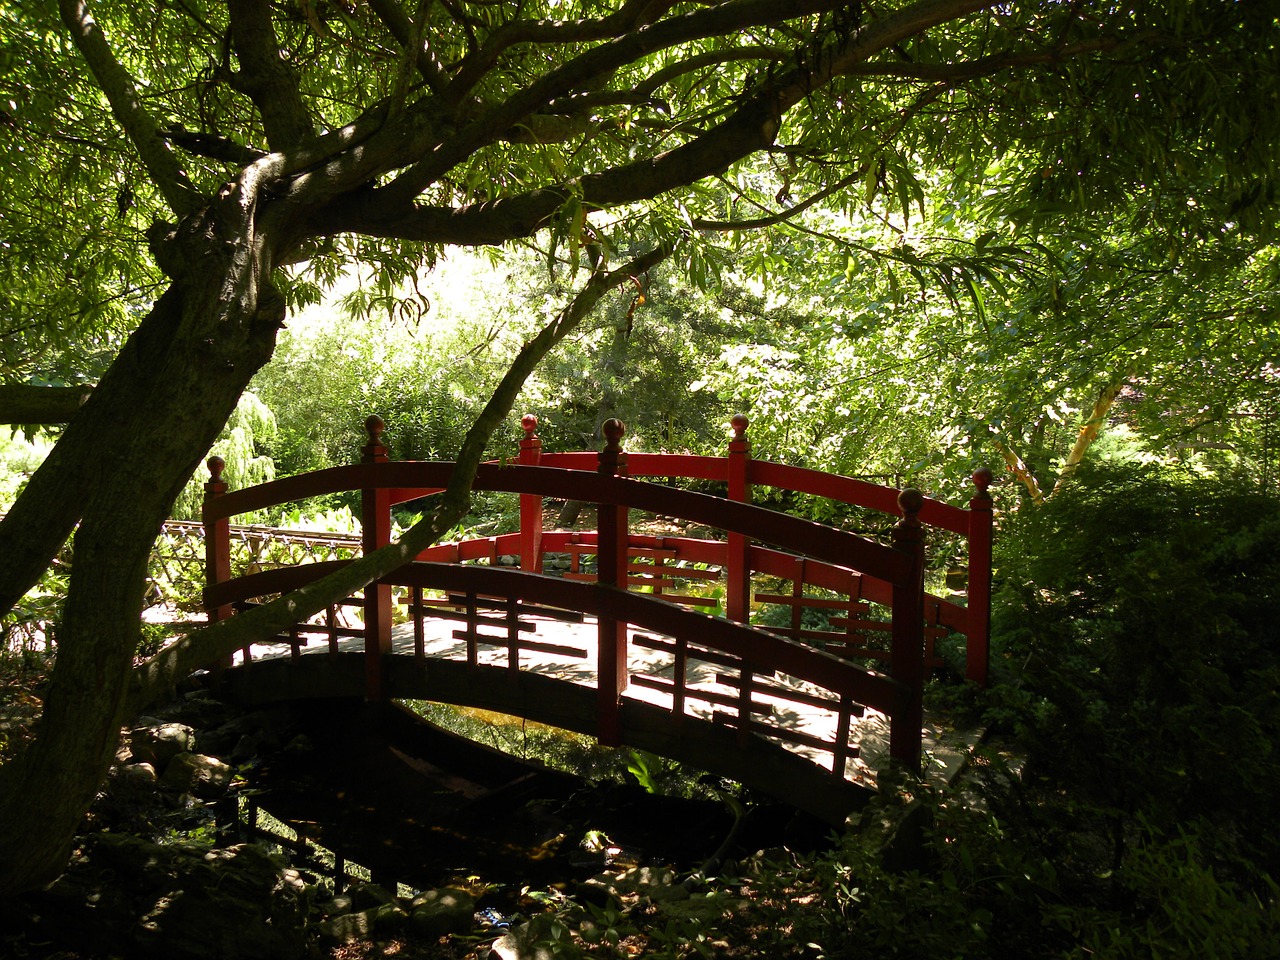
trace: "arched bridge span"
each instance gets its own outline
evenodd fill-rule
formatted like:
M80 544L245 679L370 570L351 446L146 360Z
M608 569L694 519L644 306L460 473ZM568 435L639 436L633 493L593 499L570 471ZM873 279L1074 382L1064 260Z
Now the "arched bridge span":
M344 618L340 607L277 638L290 655L268 659L246 657L225 679L240 696L254 700L359 694L372 698L420 698L493 709L664 754L752 785L836 823L858 803L857 768L868 729L886 730L889 756L918 768L922 725L921 688L937 637L954 632L965 638L968 676L985 681L990 532L989 474L977 473L978 492L968 510L858 480L751 460L741 417L727 458L626 454L620 449L621 425L613 421L603 453L542 455L534 418L527 417L519 459L481 466L475 487L520 495L521 530L511 534L432 547L349 602L362 614L360 623ZM345 561L325 561L231 576L229 518L280 503L343 490L362 490L365 550L390 542L391 506L428 495L447 483L453 464L387 460L379 421L371 417L364 461L228 493L214 470L204 515L209 560L206 602L213 617L317 579ZM765 484L820 495L899 517L888 544L751 505L751 486ZM933 525L961 536L970 563L967 605L925 593L923 531ZM544 530L543 500L576 499L597 505L595 532ZM632 511L671 518L717 533L701 537L632 532ZM714 496L636 479L636 475L721 481L729 496ZM749 621L763 603L774 611L767 628Z

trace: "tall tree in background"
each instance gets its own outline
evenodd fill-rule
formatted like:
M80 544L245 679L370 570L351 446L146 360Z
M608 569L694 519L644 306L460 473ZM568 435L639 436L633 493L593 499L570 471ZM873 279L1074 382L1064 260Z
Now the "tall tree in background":
M0 607L7 608L35 581L75 527L72 579L39 738L0 770L0 893L31 887L61 870L71 836L110 760L126 709L148 551L159 525L256 370L268 361L290 305L310 301L349 262L379 262L387 288L428 265L438 244L494 245L543 232L582 267L580 292L525 350L470 436L460 461L471 464L525 374L604 294L673 251L694 277L707 273L698 230L731 229L758 203L775 219L812 200L890 195L905 209L923 197L914 169L921 158L979 182L999 159L991 204L1041 221L1113 204L1148 182L1172 202L1151 215L1172 226L1187 222L1187 197L1242 224L1272 217L1278 99L1277 22L1264 3L996 3L992 0L792 0L441 2L202 0L146 8L113 0L39 0L1 7L0 173L6 184L3 282L4 380L28 380L71 347L109 368L0 527ZM785 177L786 190L765 198L734 176L738 163L761 154ZM437 515L399 553L352 568L367 581L448 522ZM616 267L610 255L622 235L655 251ZM469 472L460 468L446 512L464 509ZM237 642L217 633L196 644L201 653Z

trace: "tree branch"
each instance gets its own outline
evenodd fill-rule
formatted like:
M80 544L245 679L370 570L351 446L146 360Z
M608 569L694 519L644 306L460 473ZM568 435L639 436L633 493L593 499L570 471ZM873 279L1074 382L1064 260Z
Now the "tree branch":
M605 106L638 104L652 101L654 91L679 77L710 66L746 60L767 60L776 63L784 63L792 53L789 49L776 46L751 46L719 51L709 51L680 60L661 69L645 80L626 90L581 93L551 101L545 112L551 114L572 114Z
M675 0L629 0L623 7L606 17L595 20L562 21L540 20L517 20L501 26L491 34L484 45L464 58L454 80L445 94L446 103L461 104L496 64L503 53L514 47L527 44L564 44L616 39L658 19L675 5Z
M1089 53L1114 51L1135 44L1137 40L1123 41L1117 38L1104 38L1100 37L1074 44L1055 46L1023 53L1002 53L967 62L951 63L935 63L902 61L889 63L884 62L856 64L843 71L842 75L867 78L879 77L940 82L950 84L985 78L1006 69L1051 63Z
M257 161L265 155L261 151L255 150L227 137L187 130L175 124L165 128L163 135L170 142L194 155L238 165L246 165Z
M584 209L599 209L644 200L718 173L749 154L772 144L785 113L815 90L876 53L930 27L994 4L998 0L949 0L943 3L921 2L864 28L853 39L826 46L812 65L799 66L775 81L767 81L726 119L690 141L661 155L590 175L565 184L464 208L414 207L412 200L422 186L464 157L451 155L468 143L476 150L493 135L479 131L475 122L421 163L412 167L386 187L369 191L348 203L335 204L327 228L338 232L357 230L375 235L466 244L499 243L529 235L548 224L568 195L581 196ZM634 41L630 37L591 50L509 100L509 109L516 110L539 89L558 95L560 83L579 72L601 70ZM677 35L686 40L690 18L713 15L717 29L725 29L724 17L729 13L764 15L757 0L734 1L648 29L670 28L657 35L659 48ZM698 19L695 30L709 30L709 23ZM502 115L506 107L489 116Z
M261 117L268 142L275 151L307 140L314 134L314 127L298 86L296 75L283 58L267 0L227 0L231 34L241 69L233 75L233 86L250 97Z
M792 0L783 7L774 0L728 0L709 9L699 10L658 22L589 49L508 98L501 104L461 129L445 143L434 144L428 156L409 167L384 189L389 199L408 205L425 189L458 164L552 102L615 72L618 68L647 55L686 42L726 34L838 8L842 0ZM997 0L950 0L957 4L993 3Z
M92 386L50 387L21 384L0 385L0 424L51 424L68 422L78 411L92 390Z
M345 598L370 583L408 563L464 517L469 509L471 488L487 442L514 405L527 378L549 351L582 323L606 294L648 271L670 255L673 249L661 246L609 273L595 273L565 309L521 349L464 438L451 479L434 509L403 534L398 541L358 559L334 573L283 597L191 633L134 669L129 711L131 715L169 694L179 679L252 643L271 636Z
M1017 480L1021 482L1027 490L1032 502L1038 505L1044 502L1044 495L1039 483L1030 469L1016 452L999 439L995 439L994 443Z
M854 172L803 201L775 214L744 221L721 221L695 220L693 226L697 229L724 231L764 228L792 220L805 210L835 194L861 181L866 177L868 165L865 161ZM909 120L917 115L930 103L937 99L947 87L939 84L921 93L908 109L903 109L886 133L880 137L881 146L885 146L898 136Z
M396 0L368 0L369 7L383 24L402 48L407 50L413 42L414 32L413 22ZM424 46L414 53L414 65L429 88L437 94L442 91L447 81L443 67L428 47Z
M132 78L116 58L103 32L89 11L85 0L59 0L59 10L64 23L111 106L112 114L136 149L151 179L172 211L179 217L192 213L203 204L203 199L163 137L154 119L145 109Z
M1086 454L1099 432L1113 403L1123 389L1129 374L1125 377L1103 388L1100 392L1088 417L1081 426L1076 440L1051 490L1046 499L1055 495L1078 469Z
M767 228L793 219L806 210L854 184L861 182L866 176L866 164L863 164L853 173L791 207L773 214L748 220L719 221L715 220L695 219L692 223L693 229L713 231L731 231Z

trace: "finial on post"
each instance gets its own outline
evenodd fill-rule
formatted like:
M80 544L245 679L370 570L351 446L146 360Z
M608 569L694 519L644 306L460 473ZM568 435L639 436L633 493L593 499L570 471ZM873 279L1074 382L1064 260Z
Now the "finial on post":
M206 504L228 492L228 485L223 479L223 473L226 465L223 458L215 455L208 458L206 462L210 476L209 480L204 483L204 497Z
M621 438L625 435L626 429L625 425L621 420L614 418L610 418L603 423L602 428L602 432L606 441L606 449L615 451L620 449Z
M902 513L902 518L892 529L892 539L895 547L913 552L919 564L923 562L923 532L918 515L924 501L924 495L916 488L905 488L899 494L897 500Z
M525 465L538 465L541 455L541 441L536 434L539 419L531 413L527 413L520 419L524 435L519 442L519 449L518 462ZM533 515L530 513L530 522L534 521Z
M913 488L905 488L900 493L897 499L899 505L903 512L904 520L909 519L914 521L923 504L924 497L920 490Z
M742 442L746 440L746 432L750 422L745 414L737 413L731 419L731 426L734 432L733 441L738 442Z
M601 431L605 439L604 447L598 456L598 472L603 475L625 476L627 471L626 462L626 455L621 446L621 441L626 431L624 423L616 418L610 418L602 424Z
M972 475L972 481L976 488L976 497L983 499L990 499L989 487L993 481L993 473L990 468L984 466L976 469Z
M385 421L377 414L368 416L364 424L368 440L361 450L364 462L382 462L388 460L388 452L382 441L382 436L385 429Z

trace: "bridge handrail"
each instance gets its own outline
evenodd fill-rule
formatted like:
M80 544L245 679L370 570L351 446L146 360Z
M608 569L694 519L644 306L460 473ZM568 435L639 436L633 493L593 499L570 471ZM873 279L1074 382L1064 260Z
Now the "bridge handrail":
M415 499L440 491L448 484L454 464L447 461L387 461L334 466L225 493L206 508L208 520L220 519L312 497L372 487L394 489L392 504ZM903 514L897 502L898 490L856 478L768 461L750 460L747 469L748 483L826 498L896 516ZM692 454L627 453L628 476L653 476L725 482L728 474L726 458ZM970 512L924 495L919 516L921 523L964 535L970 532ZM592 451L541 454L539 467L575 471L595 475L599 453ZM485 480L484 474L495 468L502 470L521 465L494 461L482 465L476 488L521 493L541 493L545 496L564 496L560 490L519 489Z
M749 501L752 484L828 498L894 516L902 516L895 489L860 479L751 458L746 417L734 417L734 434L726 458L683 454L615 452L626 475L693 479L728 483L728 500L717 498L720 503ZM477 489L502 490L521 494L521 528L518 553L525 569L542 570L542 497L552 497L622 505L621 493L606 499L598 480L602 454L594 452L543 453L536 433L537 419L526 415L518 460L482 465L476 480ZM310 497L358 489L376 491L382 509L438 491L447 484L453 469L452 462L388 461L384 454L357 464L328 468L232 492L224 491L206 504L205 520L212 524L242 513ZM965 607L930 595L925 599L930 621L966 635L966 675L982 685L987 680L992 522L989 470L978 470L973 478L977 490L967 510L922 496L919 522L966 537L968 572ZM754 518L747 527L712 520L730 539L727 557L728 613L733 619L746 620L749 600L750 540L756 529ZM672 502L685 492L664 486L660 496L624 505L677 516ZM854 547L861 559L848 556L828 562L853 566L871 577L877 576L875 552ZM512 467L553 469L554 481ZM370 418L371 442L366 451L380 449L380 422L376 436ZM804 553L808 544L774 541L778 546ZM389 519L378 521L389 529Z
M555 467L486 463L478 467L474 487L479 490L575 499L659 513L750 536L796 552L868 572L889 583L900 583L908 573L908 564L900 552L866 538L772 510L696 492L660 486L629 478ZM211 521L288 502L301 490L308 497L348 489L390 490L412 500L440 486L434 482L454 467L451 463L419 461L388 461L333 468L271 482L224 495L213 501L204 517ZM303 479L312 483L290 483ZM285 497L272 503L271 497Z
M585 583L498 567L459 567L455 564L418 561L385 578L396 585L479 593L490 596L536 597L541 605L599 616L619 616L644 629L670 633L677 620L697 626L698 643L753 663L762 671L777 670L835 692L854 694L858 702L892 715L909 696L905 685L886 674L863 668L827 652L750 626L683 610L654 597L632 593L605 584ZM213 588L219 602L238 603L265 595L298 589L350 564L352 560L336 560L256 572Z

